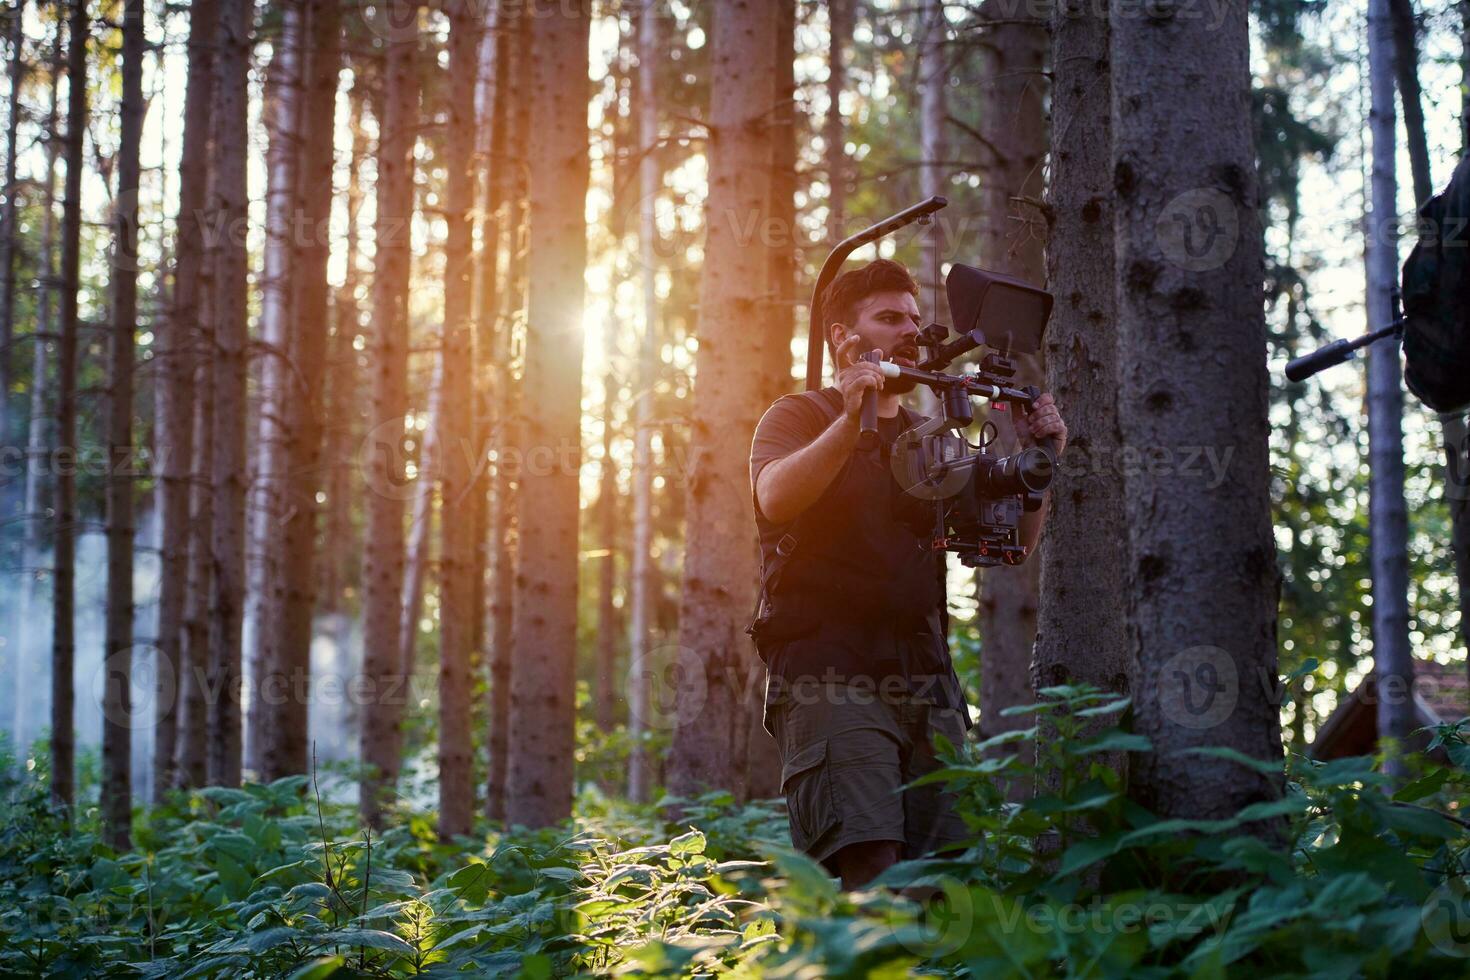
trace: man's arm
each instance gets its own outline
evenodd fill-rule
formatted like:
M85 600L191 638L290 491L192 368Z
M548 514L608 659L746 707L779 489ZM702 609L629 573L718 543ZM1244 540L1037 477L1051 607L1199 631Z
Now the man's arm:
M857 444L860 428L858 420L845 414L840 415L812 442L782 458L772 461L759 471L756 484L757 502L762 514L773 523L782 524L794 519L816 502L838 474Z
M1052 395L1046 392L1037 399L1030 413L1020 408L1013 416L1013 421L1020 444L1024 447L1034 446L1041 440L1049 437L1055 439L1055 455L1059 459L1066 446L1068 431ZM1044 495L1041 506L1035 511L1023 514L1018 524L1018 542L1027 549L1027 557L1034 553L1049 506L1051 493L1049 489Z

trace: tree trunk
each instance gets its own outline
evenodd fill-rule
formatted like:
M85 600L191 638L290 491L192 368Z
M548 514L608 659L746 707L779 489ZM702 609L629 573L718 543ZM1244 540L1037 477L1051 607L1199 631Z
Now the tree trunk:
M829 25L828 74L826 82L827 106L822 133L828 184L827 235L829 247L845 238L845 205L847 193L848 174L845 129L841 108L841 95L846 86L845 48L851 42L853 30L853 0L829 0L827 7ZM778 17L785 19L782 12Z
M768 405L793 389L791 342L793 335L800 232L796 217L797 163L795 60L796 3L786 0L775 4L777 17L774 50L775 108L772 114L772 149L770 225L776 231L770 242L769 265L772 333L767 345L772 363L766 373L771 382L761 400ZM765 691L760 683L748 685L747 700L749 739L746 779L748 796L757 800L780 796L781 763L778 745L764 727Z
M450 97L445 145L446 187L446 223L441 408L439 415L442 473L439 705L439 833L444 839L472 831L474 808L473 739L471 726L473 682L472 665L477 616L473 576L475 508L472 493L476 480L474 385L471 373L474 328L472 298L475 119L472 100ZM452 92L473 92L476 87L482 27L471 0L457 0L449 7L450 23L448 81Z
M416 140L418 85L415 60L418 33L415 4L407 0L389 0L386 20L390 28L383 81L383 112L379 124L375 272L373 285L372 406L367 439L367 520L364 545L364 687L371 693L362 718L361 757L370 770L361 790L362 815L372 825L380 824L380 806L395 787L400 765L400 730L408 679L402 675L399 627L404 573L403 501L404 497L403 423L407 408L407 297L410 255L410 227L414 200L413 153Z
M75 574L77 421L78 297L80 282L81 183L87 111L87 47L89 26L85 0L73 0L69 10L67 132L64 153L66 166L62 228L60 330L57 363L57 414L56 453L51 469L55 474L55 510L51 733L52 800L69 808L74 798L75 783L74 680L75 630Z
M920 28L921 44L919 56L920 86L920 153L923 164L920 171L921 195L926 198L946 193L949 181L948 154L946 137L948 66L945 47L947 35L943 0L920 0ZM943 222L936 218L933 225L924 236L918 280L928 290L927 317L941 323L949 323L947 305L939 264L945 248ZM924 411L932 414L933 399L926 388L920 387L920 399L925 405Z
M212 600L209 615L208 727L207 778L212 785L238 786L241 775L241 636L244 602L246 465L245 436L248 328L247 293L248 258L243 237L234 234L247 223L246 166L249 154L247 110L253 3L225 4L220 15L214 119L214 171L211 209L220 229L228 229L230 237L220 245L214 283L213 446Z
M329 242L325 232L331 217L334 162L334 116L341 59L339 54L340 8L336 0L307 0L303 13L305 50L301 76L305 82L299 133L311 135L298 143L295 224L308 232L294 243L294 307L288 347L291 369L282 376L279 429L284 468L280 475L278 502L282 509L267 534L280 538L278 579L263 628L267 686L258 693L264 696L267 724L262 731L264 780L308 772L308 718L314 609L317 494L324 486L322 470L323 393L327 342Z
M597 509L598 535L603 553L598 563L599 574L596 655L596 689L593 706L596 723L603 732L610 732L616 724L618 612L615 601L617 555L619 542L617 468L612 454L614 413L617 402L621 400L621 387L611 366L616 345L614 340L617 323L610 316L605 324L607 342L604 356L607 367L603 373L604 396L602 427L602 455L600 463Z
M1371 562L1374 600L1372 604L1374 668L1378 684L1377 728L1381 749L1386 752L1385 770L1398 779L1408 773L1403 755L1408 737L1416 726L1411 688L1414 672L1408 633L1408 526L1405 500L1402 427L1403 399L1398 344L1370 346L1367 366L1369 443ZM1370 328L1391 322L1394 312L1393 296L1398 277L1395 155L1396 151L1392 28L1388 0L1370 0L1369 19L1370 132L1372 137L1371 212L1366 218L1367 321Z
M323 454L329 467L318 607L324 612L338 611L348 586L358 578L352 563L355 553L355 530L352 518L354 501L358 496L358 462L355 454L362 436L357 343L360 329L358 290L361 277L357 262L361 250L359 217L364 198L361 171L367 141L362 131L362 108L367 96L359 91L361 80L356 78L349 102L350 157L346 191L345 270L342 287L333 298L334 321L327 385L330 408L326 414Z
M214 40L217 14L215 0L198 0L190 7L190 33L180 174L173 294L169 314L161 318L154 359L160 380L155 386L157 426L156 448L159 464L158 499L162 546L158 622L158 679L154 763L154 801L159 801L176 782L175 764L180 698L185 604L189 582L190 478L193 464L194 366L199 355L195 333L200 309L200 281L204 252L204 228L200 217L207 195Z
M518 483L507 456L520 451L519 385L511 370L511 328L524 304L528 210L530 98L511 98L512 93L531 91L530 19L502 7L496 27L504 59L498 59L497 74L501 81L506 127L505 150L507 270L500 317L502 328L495 338L494 361L503 367L495 376L495 447L497 456L492 485L490 573L491 583L491 651L489 659L489 765L486 807L488 819L500 821L506 819L506 796L510 754L511 677L513 672L515 579L519 547L516 516Z
M434 362L427 399L427 423L419 438L421 442L405 549L404 583L398 625L400 651L399 672L410 684L416 672L419 628L433 547L434 507L442 465L440 439L444 415L442 357Z
M1418 73L1419 55L1412 0L1389 0L1393 32L1395 71L1400 98L1404 108L1405 125L1416 209L1426 203L1434 194ZM1440 415L1446 458L1445 500L1452 522L1451 545L1456 567L1462 639L1470 646L1470 505L1470 486L1465 485L1468 472L1461 463L1466 451L1464 413Z
M1223 8L1220 26L1174 15L1173 7L1147 19L1120 5L1110 10L1117 314L1122 375L1117 392L1123 452L1163 464L1125 468L1125 520L1129 535L1127 603L1137 731L1150 739L1154 751L1140 754L1130 772L1130 796L1163 817L1219 818L1282 793L1282 781L1224 759L1183 754L1189 748L1224 745L1259 760L1280 764L1282 753L1276 681L1276 612L1280 581L1270 523L1266 341L1261 291L1263 260L1250 109L1249 38L1245 5ZM1198 446L1231 453L1223 479L1197 463ZM1275 822L1250 825L1258 833L1275 834Z
M984 218L980 249L983 266L1038 285L1045 284L1044 230L1031 223L1036 214L1031 205L1016 202L1017 197L1038 201L1043 193L1042 165L1048 147L1045 70L1049 41L1045 21L1020 22L1006 5L992 1L981 8L981 21L987 21L981 111L991 136L992 158L983 192ZM981 638L980 727L984 738L1031 724L1030 716L1001 716L1003 709L1031 702L1031 658L1036 630L1041 562L1033 555L1021 566L994 566L981 573L978 611ZM1020 449L1009 413L994 412L989 415L999 431L994 451L1005 456ZM1016 357L1018 386L1040 384L1044 379L1039 357L1024 355ZM945 151L936 148L937 159L943 159ZM926 75L926 87L935 83Z
M304 45L307 0L285 0L280 5L279 37L275 39L262 110L269 139L267 151L266 233L260 289L259 339L264 349L259 364L259 398L247 509L248 533L245 635L247 639L249 698L245 743L247 768L262 774L275 712L288 698L278 691L279 679L269 676L282 653L273 647L284 602L281 524L287 513L283 497L287 435L283 428L292 386L294 329L301 319L294 308L300 259L298 237L299 173L303 149Z
M13 362L16 223L18 181L17 176L18 128L20 113L20 95L26 68L24 57L24 23L25 0L16 0L6 14L10 62L5 167L3 176L4 204L0 214L0 445L9 445L9 401Z
M515 605L520 611L515 642L518 663L512 672L509 740L511 752L507 783L507 821L532 827L551 825L570 815L574 775L576 646L582 345L583 279L586 261L585 199L588 183L588 134L585 117L589 91L587 49L591 10L580 0L564 3L548 16L549 0L539 0L532 15L532 92L538 114L527 141L530 161L527 325L524 390L539 393L537 411L524 418L525 446L550 464L525 466L519 481L519 544Z
M1030 671L1033 693L1054 684L1089 683L1119 695L1129 691L1124 600L1125 557L1117 547L1099 547L1099 543L1124 541L1123 502L1114 473L1119 440L1115 398L1118 373L1115 316L1107 7L1095 12L1084 3L1057 3L1052 19L1052 121L1059 138L1052 147L1047 269L1049 290L1058 298L1046 334L1046 389L1054 394L1069 428L1068 446L1053 483L1046 530L1040 551L1039 609Z
M11 728L17 750L27 758L32 737L32 697L28 690L29 682L40 674L32 632L36 614L36 587L42 575L43 527L46 520L43 476L48 470L47 457L49 346L53 338L53 303L55 295L55 236L56 166L61 140L57 138L59 114L58 82L63 69L62 24L56 24L54 36L46 133L43 209L37 289L37 322L35 330L25 477L25 527L22 549L23 575L16 643L16 676L26 681L14 685L14 713Z
M635 802L648 802L653 781L652 766L645 745L650 717L650 678L657 667L652 661L652 605L657 591L656 572L652 562L652 464L651 443L654 421L654 389L658 372L657 223L656 206L664 175L657 152L658 122L657 64L659 59L658 0L643 0L639 15L637 102L640 152L639 249L643 310L642 334L639 343L632 483L633 534L629 578L629 668L627 673L628 729L630 744L628 795Z
M144 0L125 0L122 34L122 95L120 109L120 136L117 159L118 187L112 222L110 385L108 430L109 460L106 494L107 595L102 732L103 768L101 806L105 841L119 851L131 847L131 674L134 616L133 571L134 518L133 513L133 366L137 311L137 242L141 128L143 115L142 70L144 43Z
M774 98L775 9L771 5L733 1L716 9L712 33L711 146L706 249L700 287L698 345L692 412L691 449L675 733L668 774L669 790L684 799L710 788L729 789L743 799L748 741L746 691L759 666L744 630L754 604L758 569L746 468L752 432L764 408L765 383L746 367L760 360L766 338L748 327L764 314L769 259L764 248L741 237L741 221L767 214L771 169L770 114Z

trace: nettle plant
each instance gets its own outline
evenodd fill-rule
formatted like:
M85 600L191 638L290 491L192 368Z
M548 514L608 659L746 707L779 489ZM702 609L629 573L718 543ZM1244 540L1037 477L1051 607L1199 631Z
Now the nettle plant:
M927 779L945 783L975 835L966 852L895 866L869 890L844 894L819 866L784 846L784 815L769 802L737 806L727 793L679 801L680 823L595 795L585 800L574 826L439 842L428 814L405 814L382 835L361 832L349 806L321 802L305 778L179 795L139 820L137 851L117 855L98 840L95 813L83 809L70 829L48 808L43 781L8 786L0 828L0 975L201 977L458 976L1009 976L1146 977L1247 975L1390 976L1413 968L1465 974L1470 954L1470 902L1466 882L1465 766L1470 757L1463 726L1441 726L1433 736L1451 764L1430 766L1395 794L1369 758L1293 763L1283 796L1224 820L1161 820L1130 802L1114 765L1120 756L1150 751L1146 740L1126 731L1128 700L1085 687L1056 687L1019 712L1031 725L983 743L943 747L947 766ZM1221 749L1207 749L1242 766L1270 770L1272 765ZM1286 829L1263 839L1250 832L1263 819Z

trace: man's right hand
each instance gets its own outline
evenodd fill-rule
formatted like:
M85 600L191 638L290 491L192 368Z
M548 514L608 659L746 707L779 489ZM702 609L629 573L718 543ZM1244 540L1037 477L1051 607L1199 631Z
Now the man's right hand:
M852 423L859 423L863 396L867 390L880 391L884 386L884 377L876 363L860 360L858 347L862 339L855 333L848 336L836 349L836 385L842 394L844 402L844 417ZM875 348L874 353L882 353Z

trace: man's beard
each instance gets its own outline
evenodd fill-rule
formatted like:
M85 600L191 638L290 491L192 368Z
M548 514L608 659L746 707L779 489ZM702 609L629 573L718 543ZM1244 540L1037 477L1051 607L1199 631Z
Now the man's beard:
M884 394L902 395L911 392L918 386L919 382L915 379L907 377L885 378L882 390ZM892 361L895 357L903 357L911 362L910 366L917 364L920 355L917 347L900 347L883 359ZM872 350L880 345L870 343L865 338L861 349Z

